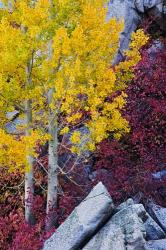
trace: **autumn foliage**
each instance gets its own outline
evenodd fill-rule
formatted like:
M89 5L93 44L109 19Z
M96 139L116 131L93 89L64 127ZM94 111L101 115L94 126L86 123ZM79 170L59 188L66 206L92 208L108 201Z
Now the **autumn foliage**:
M48 0L40 0L33 4L28 1L19 1L13 2L13 8L12 12L2 11L0 26L0 44L1 48L0 55L2 59L0 63L0 106L1 126L0 134L3 141L0 143L0 165L10 168L9 170L17 169L24 171L31 165L27 160L27 155L35 158L36 154L34 149L37 141L44 142L52 137L48 127L51 122L53 129L57 130L57 140L59 140L59 135L70 133L73 144L71 148L72 152L77 153L88 149L92 151L95 149L95 145L107 137L110 130L118 138L124 133L129 131L128 125L126 121L121 115L120 111L125 103L125 94L122 92L118 98L113 99L111 103L107 101L106 97L113 94L117 88L116 83L118 79L118 88L124 89L133 76L133 67L140 59L139 49L148 39L141 30L134 33L130 47L130 51L126 52L128 58L127 62L123 62L114 70L109 67L114 58L118 47L119 36L124 24L113 19L105 23L105 18L107 10L104 6L104 0L92 1L56 1L51 5ZM20 117L26 121L18 129L21 134L20 138L9 134L6 130L5 124L11 120L6 118L6 113L13 111L16 107L20 113ZM70 128L79 121L89 129L89 133L85 140L84 147L80 147L80 135L78 131L74 131ZM82 115L83 111L89 113L89 119L85 119ZM51 100L48 94L50 90L52 91ZM63 115L65 119L59 119ZM48 48L51 42L51 48Z
M98 170L102 168L106 169L110 175L106 174L102 177L99 173L98 179L102 179L106 184L115 200L119 201L124 200L128 197L141 193L144 201L152 198L157 202L163 205L166 205L165 194L165 188L164 188L166 180L164 177L159 177L155 179L155 173L164 170L166 166L166 146L165 142L166 112L166 101L165 97L166 87L166 49L163 41L158 40L157 44L152 42L142 52L142 58L135 69L136 74L134 79L127 89L127 104L123 113L130 125L131 131L129 135L123 137L119 142L111 139L103 141L100 145L99 151L97 153L96 169Z
M2 11L0 26L0 55L2 59L0 63L0 154L0 186L1 190L0 201L2 208L0 212L0 249L5 250L29 250L29 246L34 250L40 249L45 239L61 224L97 181L102 180L117 203L137 194L142 194L143 201L152 198L164 205L164 179L154 179L153 173L164 169L166 160L165 153L165 123L166 111L165 107L166 51L163 46L160 50L150 51L151 43L140 52L140 48L149 40L141 29L133 34L130 50L126 52L126 60L113 68L111 66L118 47L119 35L124 25L112 19L106 24L105 20L106 10L103 6L104 1L74 1L53 1L57 9L52 8L47 0L41 0L34 4L23 0L14 2L14 11ZM56 159L58 179L57 186L58 193L57 200L57 206L55 210L56 223L50 232L45 233L47 184L49 168L49 161L47 144L52 140L56 145ZM25 181L23 172L34 169L32 178L34 182L34 196L32 207L35 218L34 226L28 225L24 219L24 187ZM31 121L17 128L17 134L10 134L6 129L6 123L10 121L5 114L17 108L21 119L27 117L27 101L30 105ZM35 166L29 166L26 156L32 156ZM56 132L56 141L49 133L50 128ZM82 126L87 132L82 135L81 130ZM49 102L49 94L51 89L52 94ZM66 143L65 138L70 141L70 145ZM87 150L89 155L85 157Z
M165 179L155 180L152 175L158 171L165 169L165 144L163 140L165 133L165 117L166 113L165 106L165 88L166 70L165 66L166 54L165 48L158 50L149 50L151 43L142 51L142 59L135 69L136 74L133 82L129 86L127 90L128 97L127 101L127 105L124 111L124 115L128 120L131 127L131 132L119 141L111 138L103 141L95 154L94 162L95 160L95 166L93 170L96 170L97 175L93 181L90 180L85 170L85 166L77 165L77 167L72 175L72 180L77 182L78 186L72 182L62 174L60 174L60 182L63 192L60 192L59 199L59 209L57 210L58 224L62 223L72 210L82 199L94 184L101 179L108 188L111 195L117 203L137 194L141 192L145 203L148 198L152 198L161 205L165 205ZM23 176L17 173L8 175L4 170L0 180L2 193L1 200L2 207L0 220L1 244L3 250L10 249L17 250L19 245L24 250L29 250L29 244L34 246L33 250L39 249L43 241L49 234L45 236L43 234L45 210L45 191L40 189L46 187L46 175L39 164L35 171L36 184L35 188L36 190L35 203L34 207L36 216L36 223L35 227L31 227L25 224L23 216L23 186L16 187L23 181ZM48 163L47 156L43 156L40 161L47 170ZM68 171L73 163L71 161L68 166ZM14 187L17 189L11 189L8 187ZM62 156L66 151L62 151Z

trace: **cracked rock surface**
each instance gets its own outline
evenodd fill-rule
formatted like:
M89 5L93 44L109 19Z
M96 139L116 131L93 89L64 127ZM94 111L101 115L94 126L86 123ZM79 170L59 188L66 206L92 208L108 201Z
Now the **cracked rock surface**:
M76 207L68 218L46 242L45 242L43 250L118 250L166 250L166 236L164 230L161 225L164 225L165 221L165 209L149 202L149 206L151 209L151 215L147 212L142 204L135 204L131 198L121 204L117 207L115 207L113 201L104 185L100 182L95 186L87 197Z

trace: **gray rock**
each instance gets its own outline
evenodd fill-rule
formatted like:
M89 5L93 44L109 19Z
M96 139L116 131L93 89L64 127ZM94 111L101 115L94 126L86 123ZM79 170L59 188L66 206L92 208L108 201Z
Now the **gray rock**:
M144 224L146 232L146 236L147 240L156 240L164 238L166 235L165 233L159 225L149 216L145 223Z
M18 110L13 110L15 111L9 112L6 114L6 119L7 117L8 121L5 126L8 133L13 134L20 134L20 132L18 128L18 126L22 126L25 125L25 119L19 117L20 113Z
M113 215L107 224L93 237L83 249L84 250L112 250L116 249L119 250L123 249L132 250L142 250L146 249L146 243L144 238L146 234L145 233L145 229L143 223L141 219L146 217L146 212L142 204L138 204L134 205L133 199L129 199L128 201L123 203L116 209L117 213Z
M148 215L143 205L141 204L135 204L133 205L129 205L120 210L118 211L120 212L118 212L113 216L118 215L118 218L120 214L123 218L123 216L126 216L126 214L131 213L136 213L139 218L144 222L148 219ZM129 199L128 203L129 201L129 203L133 201L132 199ZM125 204L124 202L123 205Z
M132 198L129 198L128 200L120 204L116 209L117 212L123 209L125 209L129 206L134 205L134 202Z
M166 30L165 25L166 27L166 17L165 12L164 12L166 8L163 7L163 0L110 0L108 5L108 9L107 20L108 20L114 17L118 20L123 19L124 21L124 29L121 34L120 40L120 44L119 49L113 63L115 65L117 64L124 59L124 51L129 48L129 45L131 37L132 32L134 32L138 27L143 17L143 15L142 14L148 11L152 11L153 13L157 18L157 20L162 30Z
M135 213L129 217L129 221L127 223L126 221L125 230L125 239L127 244L126 247L127 250L144 250L146 249L145 238L145 233L142 222Z
M13 134L20 134L20 132L18 128L20 126L24 126L25 124L25 120L18 117L17 117L12 121L8 122L6 125L6 129L8 133Z
M15 111L8 112L6 115L7 119L12 120L16 118L14 117L16 117L21 113L17 110L13 110Z
M155 204L152 202L151 201L148 205L148 210L153 219L162 227L165 232L166 232L166 208L160 206Z
M165 10L166 10L165 4L165 0L135 0L135 6L138 12L143 13L144 13L148 12L149 14L154 16L156 21L160 27L160 28L164 33L166 30L166 14Z
M113 63L113 64L117 64L122 60L124 59L124 52L127 48L128 49L132 32L136 30L141 20L141 17L139 13L138 13L134 4L134 1L126 0L112 0L109 2L108 9L107 20L108 20L115 17L118 20L124 20L124 29L121 34L120 41L120 47L118 51L117 55Z
M155 173L152 174L152 177L157 180L164 179L166 179L166 170L162 170L160 171L159 171Z
M160 4L163 3L163 0L135 0L135 5L138 11L142 12L143 13L152 8L155 7Z
M128 208L126 208L134 213L134 211L143 222L147 220L148 216L148 215L143 205L141 204L136 204L128 206Z
M147 242L147 250L166 250L166 239L161 239L163 240L156 240Z
M137 205L132 205L127 207L127 208L121 210L112 217L111 220L112 223L117 225L121 228L123 233L125 234L125 238L126 248L128 250L144 250L146 249L146 245L145 238L146 234L144 226L141 218L145 218L144 217L146 214L146 212L144 208L141 204L135 204Z
M125 250L126 248L125 246L124 235L122 232L121 228L116 225L112 224L111 219L96 235L92 238L82 250Z
M43 250L78 250L84 242L86 240L91 238L96 231L110 216L113 211L114 207L113 202L108 192L100 181L93 189L90 193L80 205L76 207L69 217L67 219L57 230L49 239L45 242Z
M157 40L154 40L152 44L148 50L147 50L149 55L149 59L153 60L154 61L155 61L157 53L159 53L163 48L164 50L164 43L159 39L155 39ZM152 174L152 177L155 179L159 179L160 172L161 172L163 171L159 171L159 172ZM166 176L166 173L165 174Z

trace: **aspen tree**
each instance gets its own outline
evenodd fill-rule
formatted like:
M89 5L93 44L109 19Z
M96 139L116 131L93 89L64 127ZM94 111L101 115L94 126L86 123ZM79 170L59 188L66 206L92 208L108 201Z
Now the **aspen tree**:
M0 124L3 129L2 133L5 137L5 120L7 123L6 115L8 112L13 111L16 106L24 120L24 125L20 131L20 139L14 135L7 135L10 140L2 144L3 153L5 146L8 151L9 156L3 164L8 167L10 171L13 171L14 166L18 168L22 171L25 170L25 217L26 221L32 224L34 222L32 210L34 189L34 179L33 172L34 158L36 155L34 147L36 143L42 136L34 125L37 119L33 119L35 106L34 100L39 97L39 91L41 94L41 89L35 73L40 72L36 69L41 58L38 56L38 52L44 48L45 50L45 43L40 41L39 37L46 24L48 9L48 4L46 5L43 1L39 1L35 6L35 1L22 1L12 2L11 1L4 3L8 7L4 8L4 12L1 21L0 29L1 35L1 55L2 59L1 64L1 90L2 104L3 108L2 113L4 122ZM15 161L12 157L11 151L15 151ZM13 144L10 144L11 141L17 145L19 145L19 148L15 148ZM17 155L22 158L22 163L17 159ZM9 5L10 6L9 13L7 10ZM24 153L21 149L20 148L24 149Z

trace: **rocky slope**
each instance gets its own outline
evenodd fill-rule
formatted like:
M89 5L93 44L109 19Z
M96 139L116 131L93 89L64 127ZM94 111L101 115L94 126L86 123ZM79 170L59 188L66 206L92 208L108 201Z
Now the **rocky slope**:
M87 197L82 201L80 205L76 207L69 217L45 243L43 250L118 250L166 250L166 209L156 205L154 203L150 202L146 211L142 204L135 204L133 200L129 199L115 208L113 201L104 185L100 181L93 189Z

